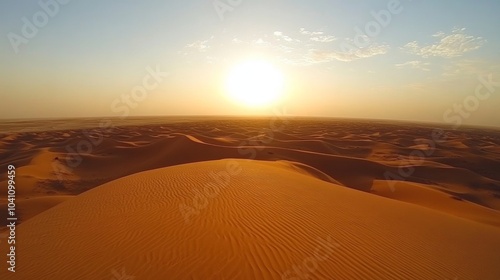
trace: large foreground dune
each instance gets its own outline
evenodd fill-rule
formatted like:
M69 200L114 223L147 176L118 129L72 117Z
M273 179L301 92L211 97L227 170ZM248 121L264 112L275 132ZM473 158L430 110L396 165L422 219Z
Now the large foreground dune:
M427 125L345 120L265 118L251 119L142 118L110 121L106 127L100 120L19 121L0 123L0 190L7 189L7 165L16 166L16 215L18 219L16 251L16 273L7 272L7 264L0 268L0 279L111 279L115 280L136 279L485 279L500 279L500 152L500 131L473 128L452 129ZM7 193L0 192L0 220L7 220ZM5 241L6 229L3 221L0 227L0 253L9 252Z
M14 276L3 270L0 274L3 279L113 279L114 275L135 276L135 279L496 279L500 273L497 254L500 250L500 230L495 227L455 217L422 207L369 194L324 181L299 171L300 167L289 162L269 162L230 159L182 165L149 171L122 178L98 187L50 209L27 221L18 228L18 271Z

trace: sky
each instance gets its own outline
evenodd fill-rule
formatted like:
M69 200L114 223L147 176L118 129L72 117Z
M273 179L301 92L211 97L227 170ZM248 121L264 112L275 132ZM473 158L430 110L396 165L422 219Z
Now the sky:
M273 115L277 110L296 116L386 119L473 125L500 126L500 32L500 0L461 1L399 0L346 1L324 0L266 0L108 1L58 0L22 1L7 0L0 2L0 119L170 115ZM266 61L283 76L281 97L273 103L258 107L235 101L228 93L225 86L232 70L246 61Z

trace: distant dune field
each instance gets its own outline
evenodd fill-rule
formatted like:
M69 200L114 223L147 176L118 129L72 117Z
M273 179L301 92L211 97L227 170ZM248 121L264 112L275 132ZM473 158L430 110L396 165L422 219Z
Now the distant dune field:
M14 275L2 267L0 279L119 279L117 274L133 276L139 279L500 279L500 131L472 128L442 130L430 125L350 120L251 118L197 119L134 119L99 127L98 119L35 122L5 122L0 125L0 187L6 191L8 164L16 166L16 205L20 224L17 228L17 271ZM7 193L0 192L0 220L7 219ZM7 242L0 237L0 252L8 252ZM7 227L1 227L0 234L7 234Z

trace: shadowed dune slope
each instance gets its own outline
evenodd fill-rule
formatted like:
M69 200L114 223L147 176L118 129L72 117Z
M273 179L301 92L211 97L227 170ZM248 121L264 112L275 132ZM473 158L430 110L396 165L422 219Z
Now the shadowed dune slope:
M95 127L96 120L69 120L65 122L53 121L30 123L0 123L7 133L0 133L0 170L6 170L8 164L16 165L16 200L26 206L21 222L25 221L51 206L56 205L60 199L49 199L38 207L38 203L31 204L30 199L36 198L78 195L97 186L125 176L153 169L189 163L232 158L287 162L298 171L343 186L431 208L477 221L497 225L500 207L500 155L495 149L500 143L500 132L480 129L444 130L439 141L431 141L435 128L407 124L333 120L310 120L290 119L278 121L263 119L192 120L170 119L145 119L115 120L116 124L132 124L125 126L115 126L109 129ZM487 216L471 215L466 211L455 211L453 207L433 207L426 201L434 201L438 204L448 205L448 200L454 200L452 204L460 207L456 202L466 201L498 211L479 211ZM391 194L391 183L388 179L418 183L421 188L404 196ZM7 188L6 172L0 172L0 188ZM0 197L0 208L6 203L6 192L1 192ZM415 195L421 199L410 199L410 195ZM0 224L0 232L6 229ZM415 158L419 153L423 158Z
M148 171L129 176L104 184L56 206L27 221L18 227L18 272L12 274L0 270L0 279L110 279L117 273L133 276L137 279L295 279L302 276L317 279L499 279L498 253L500 248L500 232L498 228L451 216L426 208L361 192L321 180L298 171L290 163L227 159L181 165ZM5 243L0 243L1 250L5 250Z

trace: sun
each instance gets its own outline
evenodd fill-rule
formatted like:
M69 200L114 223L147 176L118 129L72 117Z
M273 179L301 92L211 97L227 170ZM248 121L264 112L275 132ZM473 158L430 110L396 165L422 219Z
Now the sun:
M268 106L277 101L281 96L283 92L284 82L283 74L270 63L262 60L250 60L242 63L236 66L230 71L226 81L226 90L230 97L239 103L247 106L258 107Z

